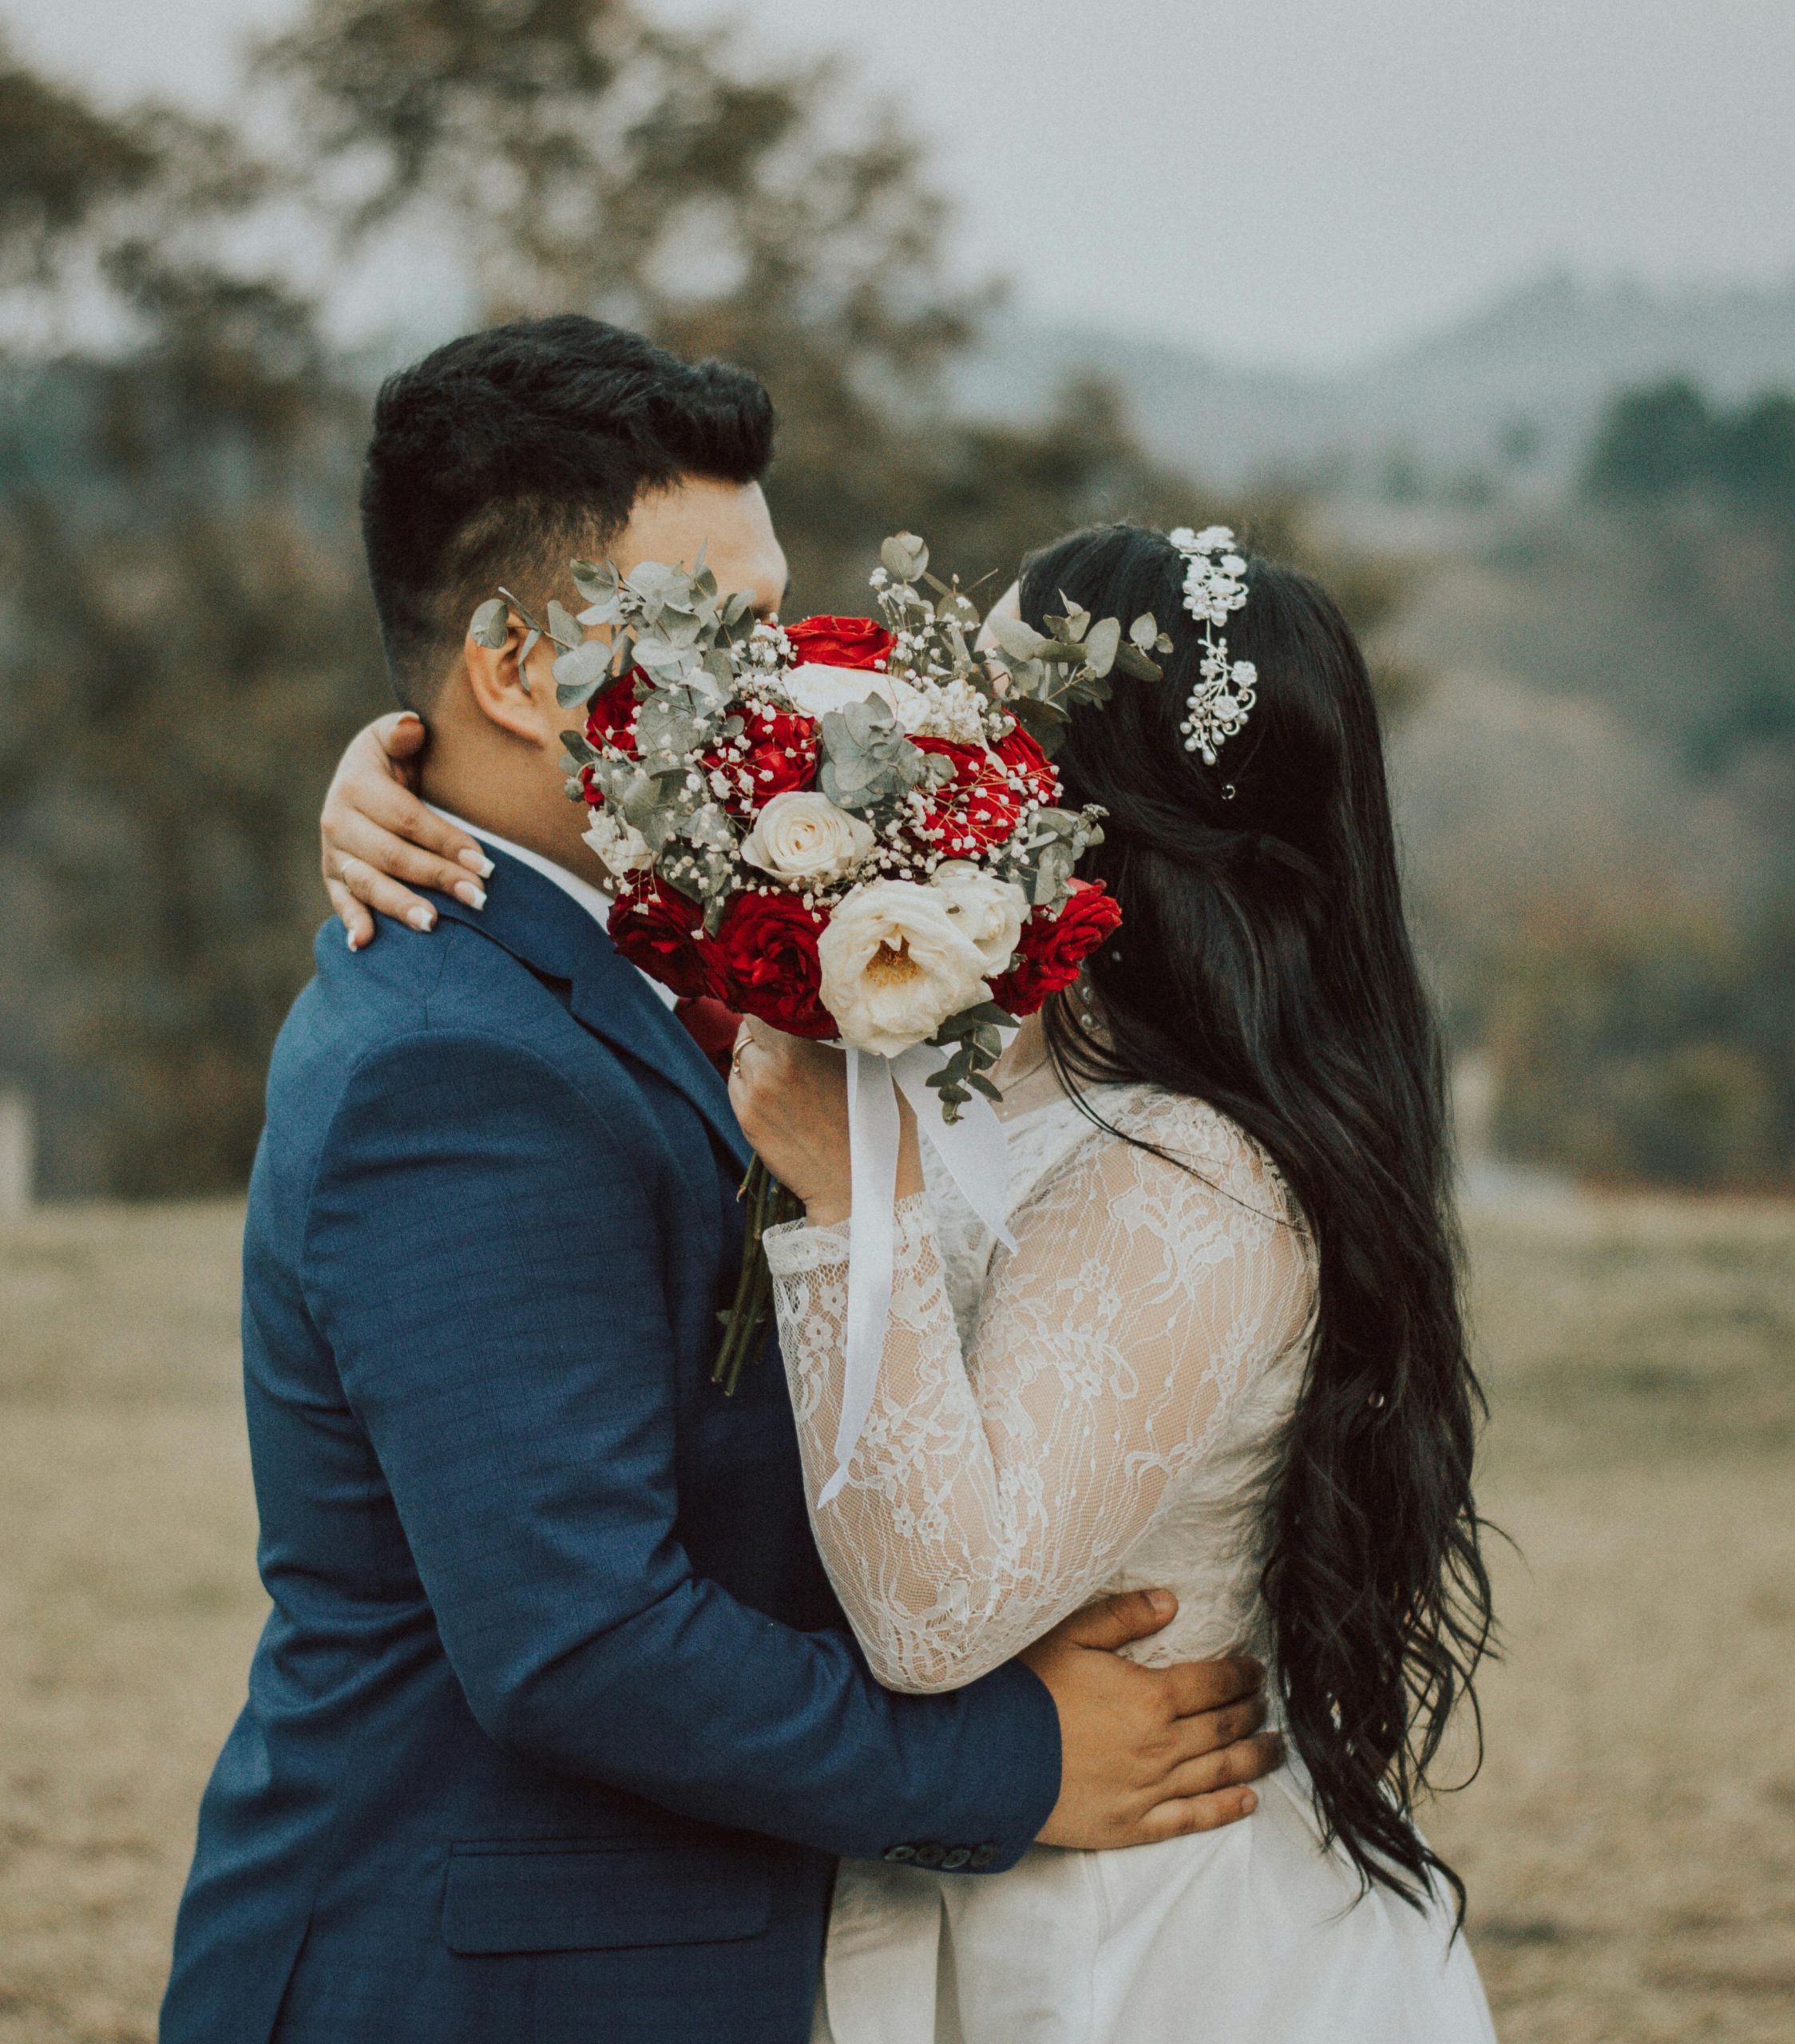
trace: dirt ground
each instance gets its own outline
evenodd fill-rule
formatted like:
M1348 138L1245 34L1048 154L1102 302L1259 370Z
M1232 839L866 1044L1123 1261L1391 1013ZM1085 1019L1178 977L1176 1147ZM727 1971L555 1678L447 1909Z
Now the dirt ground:
M1607 1202L1480 1219L1472 1227L1478 1329L1492 1400L1484 1504L1519 1548L1496 1556L1508 1658L1484 1685L1489 1756L1480 1779L1428 1813L1428 1830L1470 1880L1472 1935L1506 2044L1789 2044L1795 2022L1795 1209ZM262 1609L236 1377L236 1209L221 1206L50 1212L0 1234L0 2044L137 2044L149 2038L202 1779L236 1709Z

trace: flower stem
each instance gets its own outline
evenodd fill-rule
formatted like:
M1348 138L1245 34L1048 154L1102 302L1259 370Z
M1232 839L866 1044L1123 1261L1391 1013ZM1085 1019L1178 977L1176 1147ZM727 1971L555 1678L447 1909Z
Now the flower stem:
M733 1395L746 1361L759 1350L773 1317L771 1274L765 1258L762 1239L767 1228L797 1217L802 1206L756 1157L751 1164L738 1195L744 1204L744 1230L742 1258L732 1303L723 1319L723 1335L712 1370L712 1381L721 1385L726 1395Z

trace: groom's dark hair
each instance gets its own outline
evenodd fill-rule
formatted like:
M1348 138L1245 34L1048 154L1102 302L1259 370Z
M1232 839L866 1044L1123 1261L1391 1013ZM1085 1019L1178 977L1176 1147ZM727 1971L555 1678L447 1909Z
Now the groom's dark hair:
M691 476L742 484L760 481L770 465L775 417L767 390L749 371L719 361L687 364L634 332L571 313L509 323L458 339L386 379L378 396L361 490L362 525L368 571L393 686L403 703L425 708L463 639L472 612L503 582L537 604L565 583L568 561L601 548L624 527L640 493Z

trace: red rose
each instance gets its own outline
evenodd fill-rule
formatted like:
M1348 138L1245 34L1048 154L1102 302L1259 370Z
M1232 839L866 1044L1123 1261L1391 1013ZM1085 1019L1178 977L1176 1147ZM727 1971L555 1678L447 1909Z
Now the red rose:
M754 1016L790 1034L818 1040L836 1035L835 1020L821 1004L818 939L826 920L791 894L745 890L735 895L726 907L715 936L706 943L706 955L713 995L740 1012Z
M632 964L682 996L695 996L711 992L699 935L702 914L698 905L651 875L642 876L618 894L608 921L608 931L619 951Z
M783 628L799 662L856 669L883 668L896 643L893 634L876 622L864 618L819 616Z
M1020 781L1023 799L1052 807L1060 801L1061 788L1057 773L1040 746L1018 723L992 749L1016 781Z
M1084 958L1110 937L1123 921L1120 909L1101 883L1072 880L1070 895L1056 912L1036 908L1022 931L1015 958L1008 971L992 982L993 1000L1019 1019L1037 1012L1048 997L1068 988L1077 977Z
M600 749L609 747L633 758L636 751L636 720L638 707L633 673L611 681L592 699L584 732L588 743Z
M739 815L752 813L780 793L812 786L820 759L817 723L806 716L766 708L746 715L742 735L702 757L701 763L707 774L720 770L730 785L725 804Z
M954 778L926 790L929 812L919 826L923 836L950 858L969 858L1007 842L1016 829L1023 799L1011 785L1009 769L982 745L969 745L929 736L917 736L912 741L921 751L949 759L955 769Z

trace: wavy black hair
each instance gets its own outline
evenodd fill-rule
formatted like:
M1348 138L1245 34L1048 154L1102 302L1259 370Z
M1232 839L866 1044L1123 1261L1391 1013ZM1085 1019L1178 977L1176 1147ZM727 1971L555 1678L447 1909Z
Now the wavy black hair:
M1308 576L1250 555L1246 605L1226 623L1230 656L1258 667L1257 706L1212 766L1185 747L1179 730L1202 643L1181 602L1185 560L1163 533L1124 523L1078 532L1029 558L1021 576L1022 613L1038 630L1068 596L1098 616L1155 613L1175 643L1161 682L1119 679L1110 702L1076 710L1056 762L1069 802L1103 806L1105 835L1080 871L1107 883L1124 912L1122 929L1086 967L1105 1025L1098 1038L1060 1000L1045 1013L1048 1047L1064 1081L1139 1080L1207 1101L1268 1151L1299 1204L1319 1252L1318 1321L1272 1503L1264 1586L1290 1733L1312 1777L1320 1819L1361 1876L1418 1903L1437 1874L1464 1908L1463 1881L1417 1834L1410 1812L1457 1703L1476 1704L1472 1676L1492 1638L1491 1600L1472 1487L1474 1440L1484 1406L1463 1329L1441 1048L1405 927L1377 715L1365 659L1337 606Z

